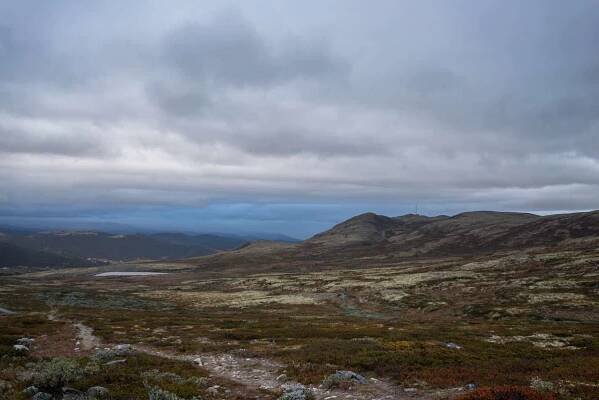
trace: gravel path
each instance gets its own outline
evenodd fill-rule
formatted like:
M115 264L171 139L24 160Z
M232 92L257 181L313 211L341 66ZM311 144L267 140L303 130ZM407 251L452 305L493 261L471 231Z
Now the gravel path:
M197 354L193 355L187 354L176 354L142 345L136 345L135 349L140 352L166 358L194 363L204 368L214 375L234 381L253 389L263 389L272 390L283 389L285 385L297 383L280 378L279 371L285 366L270 359L258 358L249 358L228 354L217 353ZM385 381L371 378L367 384L354 386L351 390L346 391L338 390L328 390L315 386L308 387L313 391L316 399L321 400L345 399L362 400L402 400L413 399L432 400L451 394L446 391L435 393L425 393L419 390L402 388Z
M89 351L99 347L101 343L100 339L93 334L93 329L87 326L80 322L73 324L73 326L78 330L77 339L79 344L79 348L84 351Z
M134 349L139 352L169 359L188 362L205 369L215 376L235 382L249 389L256 391L263 389L276 391L284 389L286 385L294 384L298 382L289 381L279 373L286 366L271 359L253 357L249 358L226 353L176 354L144 345L133 345ZM450 396L456 393L457 389L451 389L433 392L410 388L403 388L386 381L370 378L366 384L354 386L351 390L344 391L336 389L328 390L318 386L309 386L317 400L343 400L434 400ZM80 322L69 321L77 331L77 342L80 349L86 353L102 345L100 338L94 335L93 329ZM48 315L49 320L63 321L53 312Z

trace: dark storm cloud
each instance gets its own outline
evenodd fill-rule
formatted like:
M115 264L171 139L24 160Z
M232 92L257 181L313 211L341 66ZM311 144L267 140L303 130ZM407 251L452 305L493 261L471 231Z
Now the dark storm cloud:
M368 5L360 1L251 2L226 11L219 2L181 2L175 7L166 2L8 1L0 5L0 205L37 204L40 198L50 206L79 202L109 209L117 204L205 205L211 202L354 202L393 201L428 201L440 210L474 207L531 210L598 208L599 184L599 11L595 1L476 1L381 1Z

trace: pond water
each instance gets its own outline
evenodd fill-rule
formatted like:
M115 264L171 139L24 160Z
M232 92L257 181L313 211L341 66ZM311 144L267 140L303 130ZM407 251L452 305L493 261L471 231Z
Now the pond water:
M4 308L0 307L0 314L15 314L15 312Z
M169 273L157 272L104 272L106 273L102 273L94 275L94 276L99 277L104 277L123 276L143 276L158 275L162 275L167 274Z

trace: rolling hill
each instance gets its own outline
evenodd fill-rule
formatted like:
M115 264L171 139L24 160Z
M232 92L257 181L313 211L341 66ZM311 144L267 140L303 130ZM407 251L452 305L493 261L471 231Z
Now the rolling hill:
M177 259L212 254L218 251L234 249L246 243L245 239L205 234L199 235L190 235L175 233L145 234L113 234L101 232L87 231L12 232L8 231L0 235L0 241L6 249L4 253L0 254L0 265L14 265L13 259L31 266L41 264L69 266L81 260L91 259L109 261L127 261L143 259L163 260Z
M203 269L215 272L234 269L256 272L283 271L310 271L334 268L357 268L371 266L393 265L406 261L420 259L483 256L501 252L535 251L535 249L599 246L599 211L543 216L526 213L479 211L462 213L454 216L443 215L432 217L410 214L397 217L391 217L369 213L362 214L349 219L300 243L286 244L267 242L254 242L235 250L181 261L193 265L201 265Z
M0 268L8 268L24 266L33 268L58 267L91 266L101 265L102 263L98 261L91 260L75 257L66 256L53 253L25 248L9 243L0 241Z
M599 237L599 211L558 215L540 216L534 214L484 211L462 213L451 217L445 216L429 217L410 214L398 217L388 217L371 213L362 214L345 221L322 233L316 235L306 241L305 245L320 247L382 246L391 251L402 251L423 254L434 252L456 253L493 251L505 249L514 249L538 246L556 245L564 241Z

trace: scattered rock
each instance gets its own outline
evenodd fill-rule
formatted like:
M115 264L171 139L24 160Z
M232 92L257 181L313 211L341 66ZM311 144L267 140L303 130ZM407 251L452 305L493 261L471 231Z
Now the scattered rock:
M207 391L208 392L214 395L218 395L220 386L219 385L215 385L208 388Z
M100 386L93 386L95 387L90 387L87 391L87 395L90 400L99 400L108 399L109 395L109 391L107 388Z
M111 361L105 363L104 365L111 365L124 363L128 360L124 359L119 359Z
M98 361L106 361L118 356L120 357L130 355L134 353L134 350L132 346L128 344L120 344L111 348L97 349L96 350L93 356L94 359Z
M493 312L488 315L488 317L489 319L494 320L498 320L502 318L502 314L501 314L498 312Z
M199 366L203 366L203 362L201 358L200 357L193 359L193 363Z
M15 344L17 345L13 345L13 349L18 352L26 352L30 349L28 347L20 344Z
M531 378L530 387L539 391L552 391L555 389L555 385L551 382L542 380L539 376Z
M366 384L366 378L352 371L338 371L323 380L322 385L326 388L330 389L331 388L341 387L354 384Z
M118 344L112 348L113 353L118 356L122 356L129 355L134 353L134 351L133 347L129 344Z
M281 381L283 382L287 380L288 378L286 374L280 374L280 375L276 377L276 380L281 382Z
M34 340L35 339L31 338L24 337L19 339L15 342L19 345L22 345L28 347L29 347L33 344Z
M35 386L32 386L34 385L26 387L23 391L23 393L28 396L33 396L39 392L39 389Z
M284 388L284 392L278 400L311 400L315 398L311 390L300 384L294 384L292 385L286 385Z
M51 400L53 399L52 395L44 392L38 392L33 396L31 400Z

